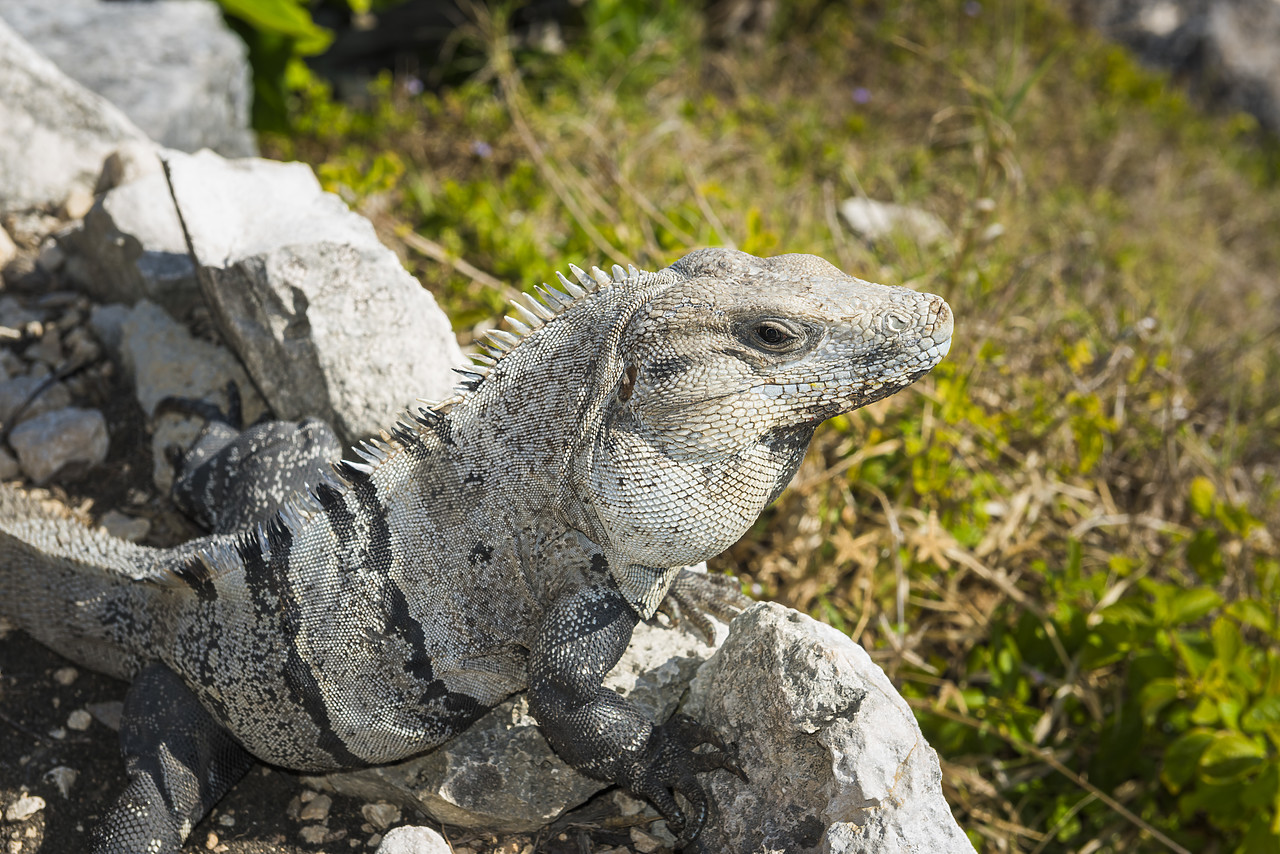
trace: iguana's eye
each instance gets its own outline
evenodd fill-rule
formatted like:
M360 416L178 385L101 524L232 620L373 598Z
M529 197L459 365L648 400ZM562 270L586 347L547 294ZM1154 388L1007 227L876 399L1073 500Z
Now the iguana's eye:
M796 332L780 322L767 320L756 323L751 330L752 336L758 345L765 349L773 351L782 351L788 349L796 342L799 337Z
M909 324L907 321L895 315L890 314L885 317L885 326L888 331L896 333L905 330Z

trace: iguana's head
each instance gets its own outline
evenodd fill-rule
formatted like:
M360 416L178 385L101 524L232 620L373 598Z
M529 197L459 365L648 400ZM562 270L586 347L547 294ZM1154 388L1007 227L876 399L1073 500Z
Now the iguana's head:
M454 442L489 460L476 465L510 485L512 498L536 512L546 507L601 548L618 583L646 617L665 592L666 569L699 562L725 549L740 537L793 476L819 422L897 392L931 369L948 352L952 330L951 311L940 297L861 281L810 255L788 255L764 259L724 248L694 251L663 271L576 272L578 284L561 277L566 293L548 290L516 308L523 320L511 319L517 334L492 332L491 352L468 377L451 428Z
M620 340L621 377L596 443L589 488L595 512L621 559L640 566L665 567L694 563L718 553L738 539L793 477L816 426L823 420L898 392L934 367L950 350L952 313L941 297L862 281L811 255L786 255L764 259L731 250L707 249L690 253L657 276L671 275L674 281L634 311Z

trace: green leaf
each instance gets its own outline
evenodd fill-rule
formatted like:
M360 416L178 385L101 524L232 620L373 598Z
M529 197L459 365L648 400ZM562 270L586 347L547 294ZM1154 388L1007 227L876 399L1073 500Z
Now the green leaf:
M1178 698L1179 690L1176 680L1165 678L1153 680L1143 687L1140 696L1140 707L1144 722L1149 726L1153 726L1160 711L1170 703Z
M1206 477L1200 476L1193 479L1190 488L1190 503L1192 511L1203 518L1211 518L1213 503L1216 493L1216 489L1212 482Z
M1240 723L1243 730L1249 733L1260 733L1271 727L1280 727L1280 696L1274 695L1269 695L1261 698L1251 705L1241 717Z
M1169 603L1168 626L1177 626L1195 622L1220 606L1223 601L1221 596L1212 589L1199 587L1182 591L1174 595Z
M1255 599L1244 599L1231 603L1226 609L1226 613L1241 623L1268 633L1273 632L1274 622L1271 612L1262 603Z
M1194 776L1202 756L1217 734L1211 730L1198 728L1190 730L1177 738L1166 748L1160 777L1171 792L1177 794Z
M304 56L323 52L331 42L334 34L315 24L305 5L297 0L218 0L226 13L242 20L257 30L271 32L295 40L297 51Z
M1188 563L1201 579L1215 583L1221 579L1225 571L1225 567L1221 552L1218 534L1212 530L1203 528L1196 531L1187 546L1186 553Z
M1261 767L1265 761L1265 751L1253 740L1235 732L1219 732L1200 757L1198 768L1200 780L1214 784L1223 784L1239 780Z
M1242 645L1238 624L1231 620L1219 616L1212 625L1211 632L1215 657L1225 665L1233 663L1241 653Z

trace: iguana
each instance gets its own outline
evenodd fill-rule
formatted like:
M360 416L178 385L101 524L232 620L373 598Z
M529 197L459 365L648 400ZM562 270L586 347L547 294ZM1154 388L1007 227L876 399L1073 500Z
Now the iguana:
M515 691L527 690L530 709L555 751L577 770L648 798L688 845L704 826L708 807L695 772L738 767L713 732L685 718L657 726L601 682L625 650L635 626L662 607L734 613L744 601L703 575L683 570L734 544L792 478L820 421L885 397L910 384L941 361L951 345L952 314L941 297L858 280L813 255L760 258L728 249L703 249L657 272L593 269L515 304L514 332L496 331L453 399L418 410L298 496L283 500L279 471L301 472L326 445L269 430L226 439L197 462L222 468L186 497L206 504L206 519L228 530L169 549L146 548L57 517L14 488L0 488L0 613L48 646L87 667L131 681L120 732L130 784L93 834L95 852L176 851L193 826L254 761L315 773L399 760L440 745ZM234 499L246 513L215 506L239 473L253 482Z

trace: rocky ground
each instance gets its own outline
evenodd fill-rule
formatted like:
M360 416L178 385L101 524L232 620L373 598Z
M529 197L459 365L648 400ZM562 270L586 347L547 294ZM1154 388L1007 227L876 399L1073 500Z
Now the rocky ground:
M89 324L95 304L68 284L63 275L63 258L50 235L73 225L58 216L22 215L0 220L3 276L0 292L0 480L36 483L86 521L105 526L119 536L157 546L171 545L202 533L155 485L149 423L129 381ZM0 625L0 835L5 853L83 851L90 828L127 783L114 731L127 684L75 666L13 628ZM430 823L393 805L309 789L296 774L260 766L238 784L191 836L187 849L246 854L378 850L389 827ZM657 816L623 793L606 793L539 835L497 835L445 829L454 852L658 851L666 834L645 832ZM218 339L210 324L193 324L212 343ZM391 850L436 850L422 847Z

